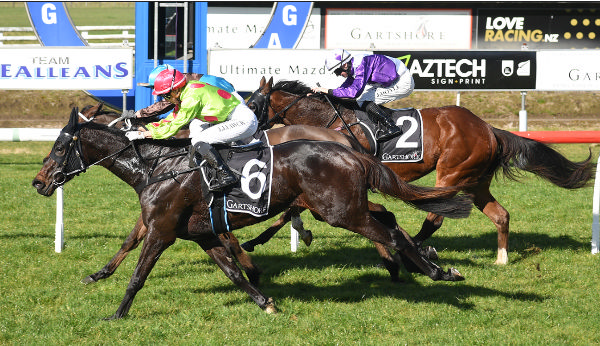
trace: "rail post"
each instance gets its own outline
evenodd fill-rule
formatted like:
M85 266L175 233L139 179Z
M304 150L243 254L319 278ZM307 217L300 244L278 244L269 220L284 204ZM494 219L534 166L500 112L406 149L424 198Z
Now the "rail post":
M600 158L599 156L597 166L594 186L593 199L593 205L592 209L593 213L592 231L591 250L591 254L596 254L599 252L600 234Z

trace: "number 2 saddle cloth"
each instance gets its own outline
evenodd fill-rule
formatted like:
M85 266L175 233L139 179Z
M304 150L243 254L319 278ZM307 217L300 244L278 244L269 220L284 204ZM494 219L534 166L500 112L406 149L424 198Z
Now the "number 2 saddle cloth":
M375 138L376 126L368 117L365 112L358 110L355 111L359 124L367 135L371 148L377 148L373 154L379 158L383 162L418 162L422 160L423 156L423 132L421 112L417 109L411 108L406 108L402 109L384 109L389 115L390 111L393 120L401 130L401 134L385 141L381 141L377 142Z

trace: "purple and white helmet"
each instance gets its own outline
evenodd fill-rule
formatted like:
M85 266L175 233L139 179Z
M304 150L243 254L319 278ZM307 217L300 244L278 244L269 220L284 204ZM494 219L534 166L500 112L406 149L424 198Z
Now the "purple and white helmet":
M352 58L351 54L347 51L343 49L337 49L329 53L325 61L325 65L329 72L337 68L340 68L343 64L347 62Z

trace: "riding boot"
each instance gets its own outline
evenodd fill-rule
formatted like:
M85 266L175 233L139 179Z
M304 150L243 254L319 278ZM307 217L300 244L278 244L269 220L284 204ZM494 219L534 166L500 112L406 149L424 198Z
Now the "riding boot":
M210 144L203 142L199 142L194 145L196 152L214 168L216 169L216 177L209 182L209 191L221 191L226 187L238 182L238 178L225 163L216 149L213 148Z
M393 137L400 134L401 130L390 118L375 102L369 101L365 108L366 112L372 122L373 121L377 126L376 135L376 139L379 141L384 141Z

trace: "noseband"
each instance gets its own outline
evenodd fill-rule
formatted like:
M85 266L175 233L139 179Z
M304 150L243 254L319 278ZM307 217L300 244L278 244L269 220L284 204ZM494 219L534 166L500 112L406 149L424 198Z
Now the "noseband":
M53 178L52 185L61 186L65 184L69 177L78 175L86 171L90 167L95 165L105 160L121 153L131 146L133 142L118 151L103 158L91 164L86 164L83 157L80 136L80 130L79 125L73 135L65 131L61 131L49 156L52 159L56 162L58 169L52 174ZM65 148L65 155L56 155L56 149L60 147Z

